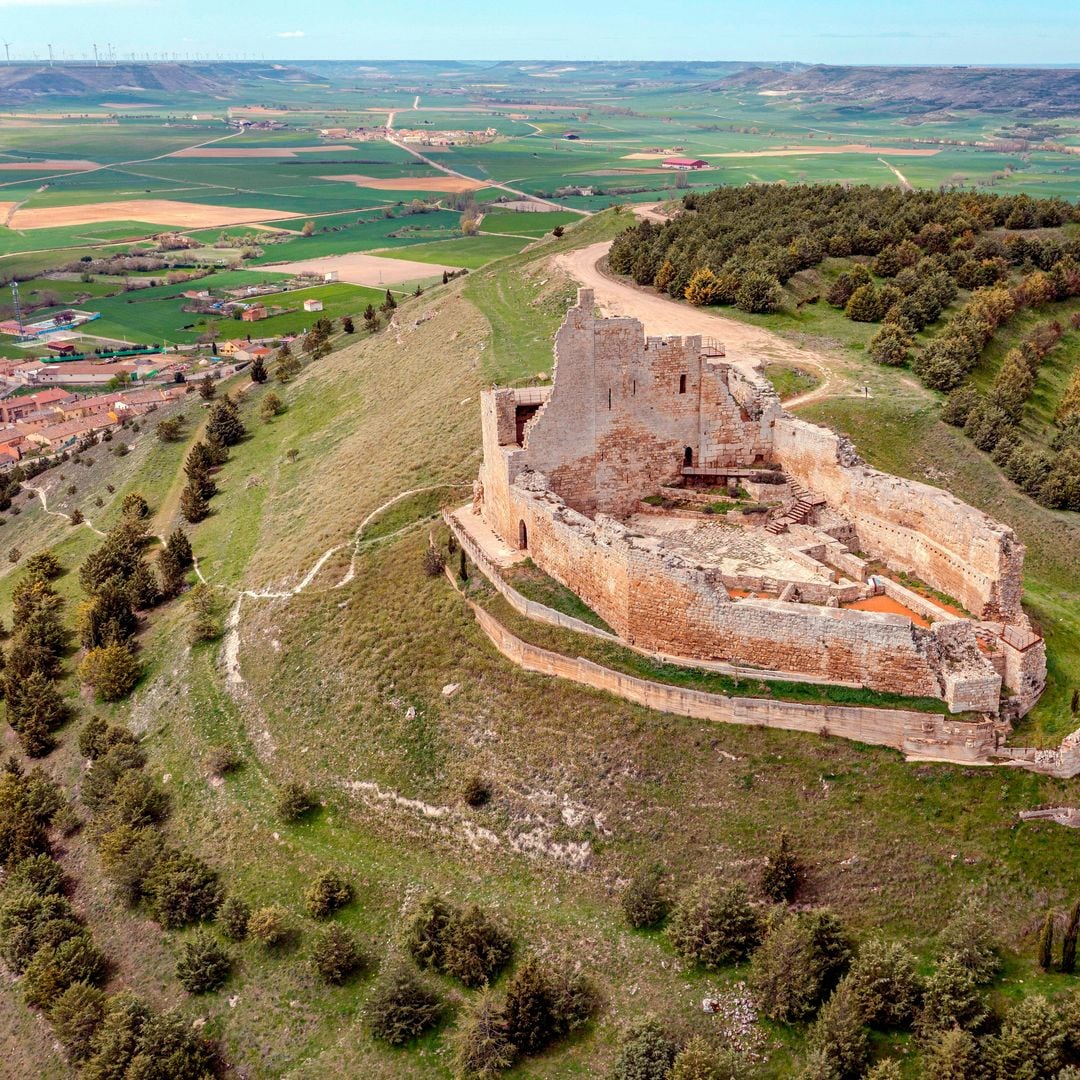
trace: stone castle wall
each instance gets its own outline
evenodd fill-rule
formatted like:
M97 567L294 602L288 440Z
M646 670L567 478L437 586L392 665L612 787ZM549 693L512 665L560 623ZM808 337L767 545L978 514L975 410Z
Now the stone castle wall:
M942 622L924 630L902 616L777 601L731 602L718 571L694 565L612 519L630 515L640 499L679 477L684 466L778 465L850 521L861 551L908 571L958 599L975 615L1027 627L1019 602L1023 549L1010 530L941 490L867 468L841 437L784 413L772 388L763 379L702 353L700 338L646 339L636 319L594 319L591 291L583 289L556 338L554 383L537 410L538 391L493 390L483 395L482 513L489 526L511 546L527 548L537 564L577 594L628 642L663 653L783 670L910 695L942 697L952 710L997 711L1002 675L980 654L970 622ZM1039 689L1037 657L1009 661L1033 703Z
M786 472L808 488L825 496L831 505L853 521L861 551L914 574L938 590L955 597L977 617L1011 621L1021 618L1021 580L1024 549L1010 529L941 489L880 472L863 464L839 435L786 414L777 420L773 433L775 453Z
M632 645L678 656L786 671L836 683L849 683L910 696L942 697L953 711L996 711L1001 679L979 656L970 626L964 621L922 629L903 616L766 600L731 602L721 582L713 575L669 553L661 560L648 542L634 537L620 523L602 516L595 521L567 507L534 473L511 491L509 507L516 520L525 522L530 554L537 564L585 601L622 638Z

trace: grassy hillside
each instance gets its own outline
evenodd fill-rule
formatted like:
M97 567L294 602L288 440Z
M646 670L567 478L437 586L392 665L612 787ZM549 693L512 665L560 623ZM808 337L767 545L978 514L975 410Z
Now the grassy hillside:
M169 835L219 868L229 888L254 904L284 905L298 932L294 944L269 952L250 942L232 947L237 967L220 993L190 999L171 976L174 958L191 931L169 932L116 906L94 851L81 834L62 842L64 865L79 882L75 902L117 967L112 980L200 1022L240 1073L250 1076L449 1078L449 1047L459 1011L476 993L438 978L450 1006L445 1023L410 1049L391 1050L372 1040L362 1026L371 977L332 990L315 981L305 960L315 926L303 913L302 894L316 872L337 866L352 873L358 899L341 916L380 961L392 950L404 907L427 888L482 903L507 921L519 947L579 963L602 991L603 1011L585 1030L507 1074L519 1079L606 1075L625 1024L651 1011L688 1030L715 1031L699 999L746 976L745 967L709 974L685 968L661 933L628 931L616 905L621 885L637 865L658 862L681 884L705 871L752 883L778 829L787 828L810 871L805 900L832 906L860 936L876 926L909 942L924 960L951 904L968 887L987 897L1009 957L994 998L1073 989L1074 979L1035 970L1032 938L1045 904L1072 902L1080 887L1071 834L1050 823L1017 824L1018 810L1080 799L1080 782L1058 782L1022 772L904 763L897 753L809 735L716 726L658 714L583 688L524 673L493 651L450 583L421 571L429 520L439 502L464 503L479 460L478 392L487 383L526 378L550 367L550 338L573 288L545 263L560 244L594 242L622 226L615 214L568 229L567 235L400 305L394 326L313 363L293 384L246 391L243 409L249 432L221 473L211 516L190 534L222 617L244 590L283 592L310 582L295 595L240 601L238 671L227 677L232 640L187 647L184 600L156 612L142 639L148 672L130 702L95 710L139 731L154 775L172 797ZM916 473L940 447L921 389L900 403L873 398L871 423L855 424L849 401L828 408L875 460ZM125 491L142 490L156 509L155 530L172 524L185 445L144 442L125 459L99 514L107 526ZM1 1023L19 1075L62 1075L54 1050L7 981L0 985ZM321 800L315 814L297 824L282 824L273 805L277 787L291 777L309 784ZM1033 549L1031 563L1043 600L1064 583L1063 531ZM770 1077L792 1076L804 1030L767 1026ZM72 788L82 771L71 726L45 766ZM54 521L62 559L71 567L94 538ZM474 810L461 801L464 781L477 772L492 785L491 803ZM223 779L210 776L206 756L221 745L234 749L242 765ZM967 474L981 466L955 455L957 492L990 501ZM285 399L287 411L266 425L258 419L259 399L271 388ZM29 552L42 511L28 507L14 526ZM390 506L356 536L363 521L404 491L434 487ZM899 1050L906 1036L881 1036L877 1050ZM1031 518L1027 534L1048 530L1048 519ZM0 593L0 615L9 622L7 591Z

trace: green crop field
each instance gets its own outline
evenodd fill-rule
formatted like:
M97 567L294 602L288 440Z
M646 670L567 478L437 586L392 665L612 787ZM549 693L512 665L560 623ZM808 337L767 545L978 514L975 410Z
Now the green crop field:
M476 269L494 260L519 252L529 241L516 236L494 235L468 236L388 250L379 253L388 257Z

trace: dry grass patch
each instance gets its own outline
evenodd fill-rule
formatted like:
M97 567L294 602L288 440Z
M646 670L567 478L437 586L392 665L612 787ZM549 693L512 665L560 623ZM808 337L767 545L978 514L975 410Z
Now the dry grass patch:
M144 200L123 200L67 206L40 207L15 211L9 224L14 229L30 229L81 225L117 221L139 221L160 225L185 228L209 228L304 216L297 213L275 210L239 207L202 205L167 199L148 199ZM1 211L13 204L0 204Z
M486 182L450 176L383 178L372 177L360 174L337 174L317 178L330 181L350 182L359 187L377 190L402 191L424 191L458 193L473 191L489 186Z

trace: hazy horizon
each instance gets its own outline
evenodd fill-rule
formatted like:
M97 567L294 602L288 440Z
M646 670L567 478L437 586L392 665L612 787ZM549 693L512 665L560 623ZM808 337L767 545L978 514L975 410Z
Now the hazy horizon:
M180 60L197 54L208 59L272 58L280 62L425 60L478 63L503 61L524 54L539 57L578 56L565 63L632 58L644 62L764 62L765 57L789 57L789 62L868 66L1080 67L1072 52L1080 30L1080 5L1053 0L990 3L962 0L946 7L931 0L910 0L904 4L826 0L814 5L785 0L763 5L746 0L683 0L678 20L658 17L656 5L638 0L596 0L587 7L565 0L552 0L540 11L508 12L493 0L475 0L466 14L415 0L402 0L390 7L329 0L311 13L279 0L233 5L225 22L219 5L206 0L0 0L12 61L46 61L50 44L58 60L92 59L94 45L124 61L132 54L175 54ZM716 57L701 57L701 41L714 42Z

